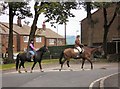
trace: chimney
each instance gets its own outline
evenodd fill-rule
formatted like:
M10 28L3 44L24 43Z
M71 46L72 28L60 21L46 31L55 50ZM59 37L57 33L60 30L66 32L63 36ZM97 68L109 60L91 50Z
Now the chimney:
M18 26L22 27L21 21L21 17L18 16L17 23Z
M45 20L42 25L42 29L45 30L46 30Z

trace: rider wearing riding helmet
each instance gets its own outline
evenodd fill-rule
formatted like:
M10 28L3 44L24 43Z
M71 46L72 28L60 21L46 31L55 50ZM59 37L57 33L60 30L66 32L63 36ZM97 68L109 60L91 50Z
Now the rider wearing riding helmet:
M32 38L29 45L29 51L32 56L32 60L35 55L36 50L34 46L34 40Z

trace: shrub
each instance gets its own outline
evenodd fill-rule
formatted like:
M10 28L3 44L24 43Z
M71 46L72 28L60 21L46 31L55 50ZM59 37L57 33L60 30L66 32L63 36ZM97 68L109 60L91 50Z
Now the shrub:
M73 45L66 45L64 46L52 46L48 47L48 48L50 52L46 52L43 57L45 59L50 59L48 58L52 59L50 58L54 59L59 58L62 51L67 48L73 48L75 46Z
M13 59L9 59L6 57L7 58L3 58L3 63L6 64L15 63L15 60Z
M110 62L120 62L120 54L110 54L107 56L107 60Z

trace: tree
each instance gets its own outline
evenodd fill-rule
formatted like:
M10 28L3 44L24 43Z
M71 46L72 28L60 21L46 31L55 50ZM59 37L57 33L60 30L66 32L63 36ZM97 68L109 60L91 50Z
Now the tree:
M68 17L74 17L76 16L72 13L71 12L70 10L72 9L76 9L77 5L77 3L75 2L50 2L52 3L47 3L49 4L45 6L45 13L44 11L45 17L49 18L45 21L47 22L51 22L52 27L54 23L63 24L68 21Z
M98 3L95 5L101 8L102 8L103 12L104 20L104 30L103 43L104 56L106 59L107 55L107 37L109 30L109 29L113 22L117 14L120 9L120 2L114 2L116 3L110 2L100 2L102 3ZM108 21L108 17L107 8L112 6L115 5L115 10L114 10L112 18L109 20Z
M51 23L52 27L54 23L63 24L65 25L65 45L66 43L66 26L68 21L68 17L76 17L69 11L72 9L76 9L78 4L79 3L73 2L60 2L62 3L58 2L57 3L55 2L51 3L50 2L49 6L46 7L46 11L44 12L45 16L45 17L49 18L45 21L47 22L52 21Z
M89 29L88 27L89 31L88 29L88 46L92 46L93 44L93 40L92 42L93 38L93 22L91 13L92 5L91 4L93 3L89 2L84 3L86 4L87 17Z
M8 57L9 59L13 59L13 20L15 15L20 16L22 18L24 18L24 16L31 16L32 14L30 12L30 7L28 7L28 3L26 2L8 2L9 12L9 33L8 46ZM6 7L4 3L4 9L6 9L7 5Z
M38 18L41 13L44 13L45 15L45 17L49 18L45 20L47 21L45 22L50 22L52 27L53 25L54 27L54 23L57 23L62 24L68 21L68 19L67 21L68 17L74 17L74 16L71 12L70 14L70 9L72 9L76 8L75 5L76 7L76 3L70 2L60 2L62 3L58 2L35 2L34 9L35 13L33 22L31 28L29 40L28 44L28 48L27 48L29 51L29 44L31 39L34 39L36 30L37 28L37 26L36 26Z
M35 14L34 17L33 22L31 26L31 29L29 37L28 45L27 50L29 50L29 46L31 38L32 39L34 39L36 30L37 30L37 26L36 26L39 16L42 12L44 8L43 7L45 4L46 3L48 2L35 2L34 7ZM39 8L38 9L38 7L39 7Z

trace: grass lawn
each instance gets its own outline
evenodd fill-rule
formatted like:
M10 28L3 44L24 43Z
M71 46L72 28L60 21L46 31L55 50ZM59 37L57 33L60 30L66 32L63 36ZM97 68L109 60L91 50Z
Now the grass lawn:
M13 64L5 64L1 65L0 63L0 70L4 70L13 69L15 68L15 63L11 63ZM58 59L45 59L47 60L43 60L42 63L43 64L47 64L58 63ZM32 65L34 63L32 62L25 62L25 66L28 67Z

